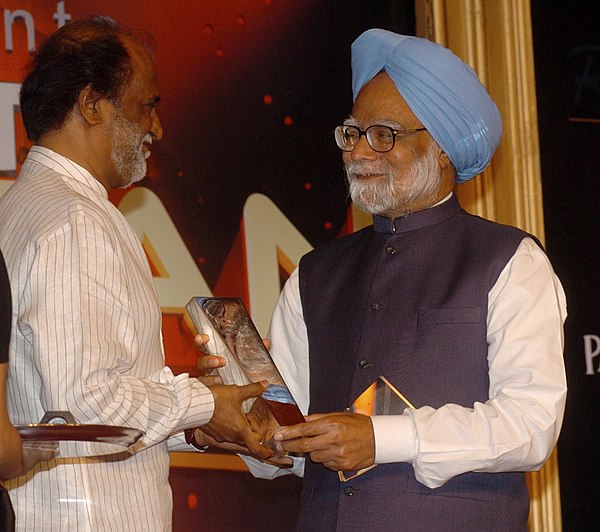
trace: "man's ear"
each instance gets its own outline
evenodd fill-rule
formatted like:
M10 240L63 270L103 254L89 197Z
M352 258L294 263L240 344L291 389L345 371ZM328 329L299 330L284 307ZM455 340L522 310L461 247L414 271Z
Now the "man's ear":
M101 124L107 119L110 105L108 101L103 97L101 96L88 85L79 94L77 105L78 111L86 123L91 126Z
M456 176L456 171L454 166L445 152L441 152L438 159L438 163L440 167L440 171L442 179L447 185L447 193L449 193L454 187Z
M446 153L442 151L440 154L439 159L439 164L441 169L444 169L448 167L452 164L449 158Z

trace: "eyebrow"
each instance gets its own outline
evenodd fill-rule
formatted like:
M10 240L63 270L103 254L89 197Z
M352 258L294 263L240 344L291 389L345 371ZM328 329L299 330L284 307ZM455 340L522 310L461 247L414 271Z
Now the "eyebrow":
M386 126L390 127L395 130L401 130L406 128L403 125L395 121L388 119L381 119L373 123L369 123L367 127L373 125L379 125ZM345 119L343 124L349 126L359 127L360 125L359 121L351 115L350 115Z
M359 124L358 122L355 118L350 115L344 120L343 124L349 126L356 126L356 128Z

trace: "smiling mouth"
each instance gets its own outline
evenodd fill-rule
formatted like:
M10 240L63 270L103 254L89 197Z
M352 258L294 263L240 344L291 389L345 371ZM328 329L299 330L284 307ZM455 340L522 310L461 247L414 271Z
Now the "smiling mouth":
M366 180L379 178L384 176L384 174L380 173L354 173L353 176L355 179L362 180Z

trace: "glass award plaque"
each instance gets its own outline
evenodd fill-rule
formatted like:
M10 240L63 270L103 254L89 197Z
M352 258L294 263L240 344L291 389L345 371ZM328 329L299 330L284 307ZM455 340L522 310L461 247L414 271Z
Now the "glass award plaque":
M415 408L384 376L380 376L377 380L370 385L355 401L348 411L361 414L368 416L387 415L400 415L404 412L406 408ZM376 463L368 467L359 470L345 471L337 471L341 482L346 482L374 468Z
M280 426L291 425L304 422L304 418L261 338L241 299L234 298L193 297L185 307L199 332L208 335L210 339L206 345L209 353L223 357L228 361L225 366L216 370L225 384L243 385L264 380L270 384L261 397ZM253 401L249 399L244 406L246 413L250 408Z

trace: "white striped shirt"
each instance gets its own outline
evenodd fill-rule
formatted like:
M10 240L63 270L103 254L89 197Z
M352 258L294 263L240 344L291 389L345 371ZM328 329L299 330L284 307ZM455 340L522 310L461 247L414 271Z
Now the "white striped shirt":
M8 395L10 414L14 424L37 423L46 411L70 411L78 423L122 425L143 430L146 436L128 452L114 445L77 442L61 442L59 458L39 465L23 477L5 482L16 510L17 530L72 531L159 531L171 529L172 500L168 479L169 463L167 437L188 428L209 422L213 409L213 396L203 384L185 374L176 376L165 365L161 334L161 313L146 256L137 236L121 213L108 199L107 191L90 173L68 159L45 148L33 146L16 182L0 200L0 245L5 256L11 284L13 306Z

